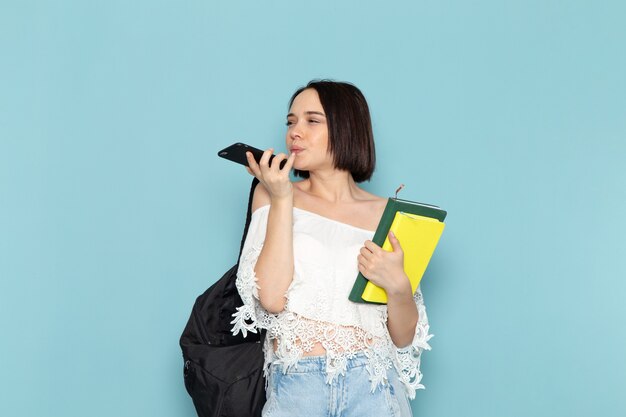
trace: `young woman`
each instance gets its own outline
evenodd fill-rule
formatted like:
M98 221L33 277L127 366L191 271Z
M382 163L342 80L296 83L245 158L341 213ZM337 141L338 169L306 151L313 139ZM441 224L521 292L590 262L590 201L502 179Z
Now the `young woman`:
M408 398L413 398L417 389L421 388L420 357L422 350L429 349L428 322L420 290L413 294L404 270L401 243L390 233L393 252L384 251L371 241L387 201L364 190L356 184L371 179L375 165L375 150L368 106L360 90L351 84L331 81L313 81L292 95L287 121L286 146L290 154L279 153L269 165L272 148L266 151L258 164L248 154L249 172L260 180L253 197L251 222L239 265L237 285L244 304L235 315L233 332L255 332L259 328L268 329L265 344L265 374L268 379L267 398L262 416L359 416L412 416ZM387 291L388 305L357 304L347 300L358 271ZM303 181L289 181L292 168ZM280 169L280 162L286 159L286 164Z

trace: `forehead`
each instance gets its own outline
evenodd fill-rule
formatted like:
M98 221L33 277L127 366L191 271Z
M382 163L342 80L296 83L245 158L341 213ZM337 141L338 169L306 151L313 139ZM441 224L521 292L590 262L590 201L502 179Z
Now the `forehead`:
M319 96L316 90L311 88L307 88L295 97L290 109L290 113L296 113L310 111L314 111L323 112L323 108L320 101Z

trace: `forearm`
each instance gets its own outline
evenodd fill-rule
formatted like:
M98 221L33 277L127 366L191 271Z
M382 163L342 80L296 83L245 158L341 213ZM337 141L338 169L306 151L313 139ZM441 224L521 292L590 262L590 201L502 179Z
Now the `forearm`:
M262 306L269 312L277 313L283 310L286 302L285 295L293 279L294 264L293 257L293 202L291 198L272 200L269 210L267 228L264 244L255 266L255 272L259 289L259 299Z
M418 313L411 289L410 284L391 291L387 291L388 299L387 309L388 315L388 319L387 326L392 340L395 345L400 348L408 346L413 340L418 319ZM408 283L408 277L405 281Z

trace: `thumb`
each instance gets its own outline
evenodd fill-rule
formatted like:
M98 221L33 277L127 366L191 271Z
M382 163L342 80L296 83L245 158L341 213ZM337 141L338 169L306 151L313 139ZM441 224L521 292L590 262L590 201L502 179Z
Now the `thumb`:
M400 242L392 231L390 231L388 235L389 242L391 243L393 250L393 252L402 252L402 248Z

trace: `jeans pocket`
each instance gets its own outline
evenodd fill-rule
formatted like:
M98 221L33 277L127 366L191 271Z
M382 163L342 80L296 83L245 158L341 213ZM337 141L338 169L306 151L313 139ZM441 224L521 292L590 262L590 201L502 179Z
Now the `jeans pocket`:
M384 385L383 389L385 396L385 400L389 411L389 415L393 417L401 417L400 406L395 388L388 380Z
M389 405L390 411L393 411L393 416L400 417L412 417L411 405L403 384L400 380L397 374L396 375L391 369L389 372L389 379L386 384L385 390L388 394L387 399Z

